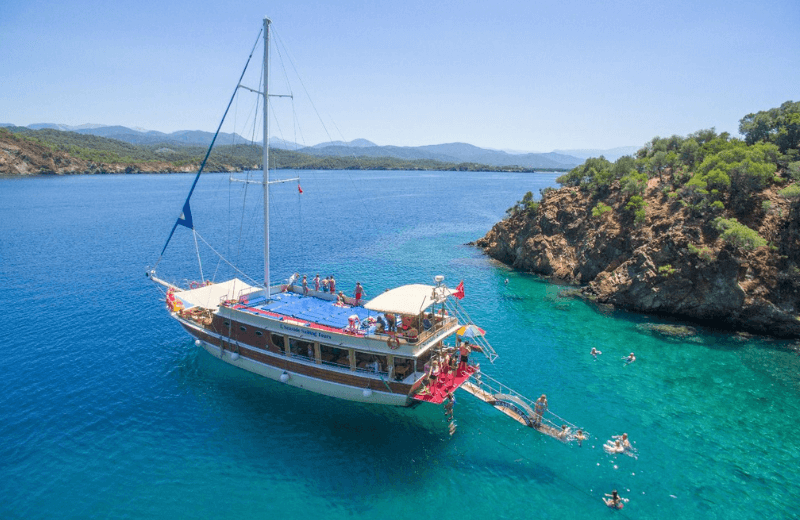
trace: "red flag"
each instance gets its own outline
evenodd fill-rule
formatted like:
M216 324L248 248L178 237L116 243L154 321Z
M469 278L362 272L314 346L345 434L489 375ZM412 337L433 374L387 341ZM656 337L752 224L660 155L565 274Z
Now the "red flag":
M451 294L453 295L452 296L458 299L463 299L465 295L464 286L463 280L462 280L457 287L455 292Z
M298 190L301 195L303 192L303 191L300 185L298 183Z

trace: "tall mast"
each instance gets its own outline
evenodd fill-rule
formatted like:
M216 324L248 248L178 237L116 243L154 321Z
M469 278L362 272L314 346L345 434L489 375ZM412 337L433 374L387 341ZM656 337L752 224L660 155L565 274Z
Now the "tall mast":
M264 24L264 47L263 80L263 199L264 221L264 282L266 291L265 295L268 300L270 297L270 270L269 241L269 171L268 167L269 155L269 121L268 112L269 94L268 90L269 82L269 51L270 29L271 20L265 17L263 22Z

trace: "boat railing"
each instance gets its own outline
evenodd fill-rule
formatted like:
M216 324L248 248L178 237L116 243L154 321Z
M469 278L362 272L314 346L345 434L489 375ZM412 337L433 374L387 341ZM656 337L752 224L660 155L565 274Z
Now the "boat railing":
M457 298L448 298L445 302L445 306L451 316L455 316L461 323L468 324L474 324L467 312L458 302ZM484 354L492 364L498 356L495 350L483 336L476 335L476 336L468 338L478 345Z
M520 416L524 417L529 422L528 426L534 427L547 434L565 441L572 440L577 431L578 427L548 409L540 413L535 401L528 398L504 384L478 370L471 377L469 381L485 395L491 396L496 401L490 404L514 408ZM562 426L568 427L568 437L562 438L559 434L562 430ZM588 437L589 433L584 430L584 434Z

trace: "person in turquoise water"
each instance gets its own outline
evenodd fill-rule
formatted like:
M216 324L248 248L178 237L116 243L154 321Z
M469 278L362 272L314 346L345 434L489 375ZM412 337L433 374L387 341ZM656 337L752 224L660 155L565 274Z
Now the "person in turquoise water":
M627 502L629 500L623 498L618 495L617 490L613 490L611 494L605 494L603 500L606 505L611 508L617 509L621 509L625 506L623 502Z
M597 359L597 356L602 354L602 352L597 350L595 347L592 347L590 354L596 359Z
M630 364L634 362L636 359L635 355L632 351L629 356L621 358L625 360L626 360L626 364Z

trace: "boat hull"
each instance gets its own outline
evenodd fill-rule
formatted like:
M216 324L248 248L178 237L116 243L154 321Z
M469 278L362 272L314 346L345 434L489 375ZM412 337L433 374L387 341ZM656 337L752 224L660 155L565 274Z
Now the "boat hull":
M406 407L419 403L410 397L411 385L394 382L386 382L379 379L349 373L345 371L290 359L283 355L276 354L220 336L176 317L187 332L211 355L229 364L270 379L319 394L346 400L383 405Z

